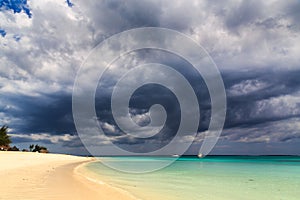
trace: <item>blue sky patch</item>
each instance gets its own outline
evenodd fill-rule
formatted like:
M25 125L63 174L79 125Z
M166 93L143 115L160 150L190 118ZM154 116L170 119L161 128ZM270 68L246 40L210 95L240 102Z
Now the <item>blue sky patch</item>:
M4 37L6 36L6 31L4 29L0 29L0 34L3 38Z
M13 37L17 43L18 42L19 42L21 38L21 36L17 34L16 33Z
M73 7L74 5L70 0L66 0L66 2L69 7Z
M3 8L1 9L7 10L11 10L15 13L21 13L23 10L30 19L32 16L29 7L27 3L27 0L0 0L0 9Z

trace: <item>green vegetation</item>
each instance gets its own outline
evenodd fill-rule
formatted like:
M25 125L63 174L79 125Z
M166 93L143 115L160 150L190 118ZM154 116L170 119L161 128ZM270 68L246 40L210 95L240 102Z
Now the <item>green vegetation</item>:
M9 147L10 142L11 144L10 136L8 136L7 131L8 131L8 127L4 125L4 127L3 125L0 129L0 146L7 147Z
M18 150L20 149L15 146L11 147L10 148L9 146L8 151L20 151Z
M40 146L36 144L33 150L31 151L35 152L44 153L48 153L48 151L46 147L42 146Z
M32 152L34 147L34 144L31 144L29 147L29 151Z
M9 151L19 151L19 148L15 146L11 147L10 146L11 142L10 137L8 134L8 126L5 125L0 128L0 150ZM32 152L47 153L49 152L47 148L46 147L32 144L32 145L29 146L29 150ZM28 152L28 150L26 149L21 150L24 152Z

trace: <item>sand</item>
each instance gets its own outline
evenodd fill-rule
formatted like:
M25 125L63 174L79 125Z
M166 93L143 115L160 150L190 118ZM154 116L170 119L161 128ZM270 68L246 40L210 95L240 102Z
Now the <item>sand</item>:
M30 200L59 200L66 199L79 200L83 199L88 200L98 199L113 200L130 200L134 199L129 193L112 187L104 183L101 184L90 181L87 179L75 169L82 164L93 161L92 158L74 156L58 154L44 154L28 152L0 152L0 199L3 200L15 199Z

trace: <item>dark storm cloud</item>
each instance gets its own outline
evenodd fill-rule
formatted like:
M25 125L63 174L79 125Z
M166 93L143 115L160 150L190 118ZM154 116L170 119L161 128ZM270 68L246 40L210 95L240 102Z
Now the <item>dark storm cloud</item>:
M7 111L3 108L2 112L7 112L8 116L19 119L18 123L13 126L15 133L50 133L54 135L59 135L68 133L72 133L76 132L75 127L73 121L71 103L71 96L62 94L54 94L50 96L39 97L23 96L19 95L18 97L10 96L12 97L7 97L7 102L14 103L15 109L11 109Z
M298 78L300 75L300 70L288 71L258 70L254 70L251 72L223 72L222 74L227 93L228 108L225 129L239 128L241 130L253 127L263 126L268 123L300 117L300 105L296 104L298 110L293 109L293 113L287 106L286 112L274 113L272 111L273 107L271 99L280 97L286 95L292 95L300 90L300 82ZM114 143L118 145L131 144L149 144L157 142L163 145L172 139L178 128L180 116L180 109L176 97L167 89L158 85L145 85L136 91L129 102L134 115L142 114L147 112L151 105L156 104L160 104L164 106L168 114L167 121L165 127L160 134L148 139L137 139L129 136L125 136L115 124L111 111L110 99L113 86L100 88L96 101L96 106L97 112L100 122L106 122L115 127L113 129L105 128L102 123L102 127L108 137L112 138ZM4 107L0 110L13 118L25 119L14 126L15 132L30 133L50 133L53 135L76 134L72 116L71 99L71 94L66 94L58 93L36 97L24 96L12 97L6 96L7 100L15 103L15 106L22 109L8 110ZM170 56L167 64L175 67L184 74L194 87L199 99L201 114L201 121L198 132L205 131L209 122L210 114L210 102L208 93L204 83L200 81L200 75L195 76L195 74L191 67L187 63L175 62L176 58ZM238 140L248 134L255 136L251 131L235 135L235 131L231 132L225 130L223 135L233 140ZM257 102L266 101L265 108L258 107ZM17 138L15 141L23 142L31 140L28 138ZM71 146L82 145L77 139L72 142ZM283 138L279 141L289 141L288 136ZM265 109L265 112L258 112L258 109ZM106 86L113 84L107 82ZM290 136L294 138L298 136Z
M232 73L224 74L224 81L227 89L228 101L227 119L226 122L225 127L246 126L253 126L256 124L262 124L271 121L283 120L284 119L299 117L300 113L300 103L294 103L291 108L284 101L290 102L291 96L300 91L300 83L299 78L300 74L300 70L286 71L277 71L266 70L262 71L259 71L235 74L234 72ZM246 87L244 83L248 80L257 80L264 84L261 88L254 84L252 86L250 81L248 87L253 87L252 91L241 93L234 95L230 94L233 85L241 83L241 87ZM283 111L278 113L273 112L278 109L283 109ZM287 99L280 98L285 95ZM259 107L259 102L264 102ZM275 101L279 98L279 102ZM283 108L278 108L280 106Z
M256 124L252 126L244 127L235 127L223 130L222 138L228 141L238 142L251 143L272 143L277 142L275 143L282 142L289 143L293 141L299 141L300 137L299 131L296 127L298 126L299 122L299 117L297 118L291 118L274 121L267 121L262 124Z
M81 140L77 137L72 115L71 99L72 87L76 72L89 51L97 44L113 34L133 28L149 26L171 28L189 35L205 48L215 61L221 71L226 89L228 105L227 116L223 136L229 140L242 142L267 142L274 138L274 142L288 142L299 139L297 123L300 113L299 30L299 1L264 2L248 1L171 1L103 1L93 0L88 3L84 1L62 1L30 1L28 6L25 0L23 7L10 8L1 13L0 45L0 89L1 93L0 110L1 123L7 123L12 129L11 133L28 135L23 137L14 137L15 142L41 141L45 143L61 142L63 146L73 148L82 147ZM174 95L168 89L154 85L148 85L136 91L130 102L132 117L142 125L146 125L149 107L155 103L164 105L168 114L167 122L162 132L155 137L147 139L138 139L126 136L117 128L111 112L110 97L116 78L114 73L121 73L118 68L106 74L106 79L102 80L103 86L98 88L96 107L99 120L107 135L114 143L135 150L129 145L140 144L151 144L156 148L170 141L176 132L180 118L180 108ZM131 63L139 64L153 62L161 63L173 67L186 77L194 88L200 104L201 118L199 129L200 134L206 131L210 118L210 98L205 84L197 72L187 62L163 52L154 53L148 50L135 55ZM15 19L11 9L15 12L25 12L24 17ZM21 34L21 39L16 42L15 34ZM105 139L100 137L101 144L105 145ZM289 134L282 134L286 128ZM64 139L65 134L72 134ZM12 5L3 4L5 8ZM59 137L51 141L51 137Z
M152 105L157 104L163 105L168 114L166 126L164 130L155 138L161 141L169 140L176 134L180 120L180 107L175 95L168 89L162 86L155 84L148 84L138 89L133 95L129 105L134 115L139 114L146 113ZM134 64L132 66L148 63L156 62L173 67L186 77L194 89L199 99L201 116L201 125L199 130L206 130L209 121L210 111L210 101L207 88L200 75L191 65L177 56L166 52L154 50L145 50L133 55L135 59L142 61ZM98 88L99 99L97 101L97 110L101 119L111 124L115 124L110 111L111 101L110 97L113 90L113 87L117 80L118 75L108 72L103 76L107 78L100 80L105 84ZM120 66L125 65L131 65L124 61L119 62Z
M260 69L244 72L236 71L224 71L222 74L227 93L228 106L226 119L224 136L235 135L235 130L231 134L230 129L239 127L241 132L234 137L229 137L233 140L237 140L241 137L252 134L252 137L257 137L250 131L245 130L257 126L264 126L273 122L273 123L300 117L300 103L294 102L293 98L299 98L300 82L298 78L300 75L300 70L281 70ZM163 130L163 135L158 135L154 138L150 138L147 142L159 141L163 143L169 141L173 137L177 130L180 116L180 109L175 96L162 88L158 88L154 85L149 85L141 88L134 94L131 100L130 106L135 109L135 113L145 113L151 105L158 103L165 106L170 120L166 123L167 129ZM169 55L166 60L160 59L160 63L172 66L186 76L186 77L194 87L199 99L201 114L201 122L198 131L202 132L206 130L210 119L210 103L208 93L204 83L199 81L200 77L185 63L181 63L173 57ZM102 109L106 111L101 114L101 109L98 111L101 119L115 125L114 123L113 116L109 114L110 98L108 98ZM108 94L113 91L106 93L106 88L101 88L101 92ZM121 139L120 143L126 143L126 137ZM129 143L139 142L136 140L131 140L127 139ZM272 135L272 130L270 126L268 134ZM281 109L283 111L274 112ZM244 135L240 133L244 130ZM115 143L118 143L118 139L116 139ZM267 135L267 130L264 131ZM147 51L148 55L151 53ZM157 59L159 57L153 56Z
M48 139L41 139L35 140L31 137L15 137L15 135L12 135L11 138L13 143L30 143L28 142L34 143L36 141L41 142L45 144L53 144L53 142L52 142Z

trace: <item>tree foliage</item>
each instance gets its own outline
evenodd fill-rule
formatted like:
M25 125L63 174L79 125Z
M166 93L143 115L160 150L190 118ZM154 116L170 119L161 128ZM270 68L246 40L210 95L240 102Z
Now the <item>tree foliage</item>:
M34 146L34 144L32 144L29 146L29 149L32 153Z
M40 146L36 144L33 150L33 152L41 152L43 151L46 152L44 151L48 152L47 148L43 146Z
M9 137L7 133L8 131L8 127L4 125L4 127L3 125L0 129L0 146L9 146L10 142L11 144L10 135Z
M8 151L19 151L19 148L15 146L8 148Z

